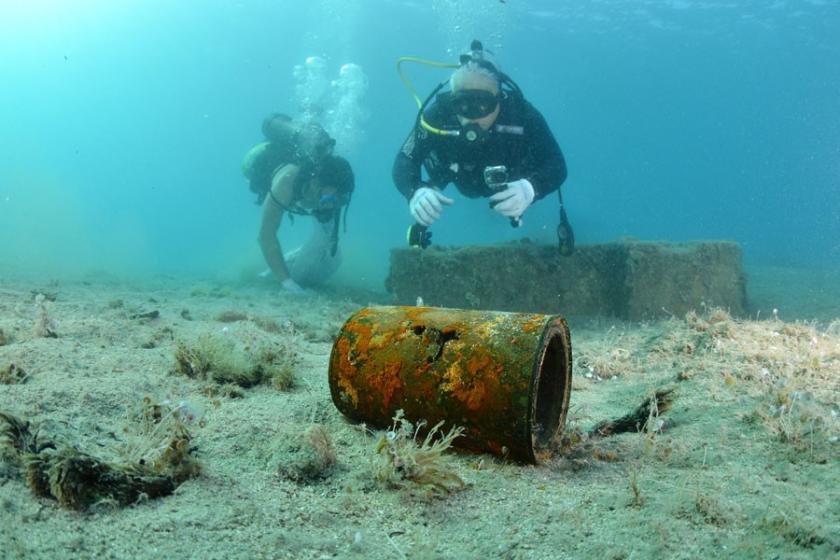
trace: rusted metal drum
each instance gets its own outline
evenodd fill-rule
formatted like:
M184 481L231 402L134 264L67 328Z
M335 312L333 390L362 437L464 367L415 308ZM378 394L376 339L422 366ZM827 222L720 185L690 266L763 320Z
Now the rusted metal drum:
M449 426L462 425L466 431L453 445L480 451L486 451L525 462L539 463L547 457L550 442L565 423L571 387L572 361L570 336L566 321L559 316L421 307L366 307L350 317L343 326L332 348L329 370L329 383L333 400L338 409L350 419L380 427L389 426L397 410L404 409L405 417L414 422L425 420L430 427L442 420Z

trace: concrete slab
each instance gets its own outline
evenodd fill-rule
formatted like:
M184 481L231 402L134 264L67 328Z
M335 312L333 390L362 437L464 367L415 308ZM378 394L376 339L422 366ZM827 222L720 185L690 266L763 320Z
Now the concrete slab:
M536 245L528 241L498 246L473 246L457 248L431 247L425 250L410 248L392 250L390 272L385 284L397 304L413 305L420 296L425 305L470 309L555 313L567 316L610 316L630 320L650 319L672 315L682 316L688 311L706 306L720 306L736 316L746 313L746 280L742 269L740 246L734 242L714 241L679 243L624 241L581 246L569 257L561 257L554 246Z

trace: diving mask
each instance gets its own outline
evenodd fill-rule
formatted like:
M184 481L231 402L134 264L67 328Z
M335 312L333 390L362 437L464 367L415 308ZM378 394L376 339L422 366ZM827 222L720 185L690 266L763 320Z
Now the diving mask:
M485 90L473 89L465 89L454 92L451 97L452 107L455 114L468 119L479 119L488 116L498 107L499 101L499 95Z
M343 203L337 196L330 194L325 194L320 196L317 208L310 211L310 214L316 218L321 223L325 223L330 221L337 215L336 213Z
M338 199L339 198L332 194L322 194L319 199L319 210L331 210L341 205L340 204Z

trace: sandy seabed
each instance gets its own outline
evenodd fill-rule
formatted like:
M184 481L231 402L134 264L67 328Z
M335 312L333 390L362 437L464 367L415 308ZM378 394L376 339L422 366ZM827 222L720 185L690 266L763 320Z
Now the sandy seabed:
M202 471L179 485L171 495L119 507L106 499L81 513L32 492L13 453L5 452L0 466L0 558L517 558L837 558L840 554L840 420L840 323L823 316L819 322L786 321L768 310L756 320L733 319L722 310L700 310L695 314L636 325L609 320L571 322L575 373L566 436L549 462L539 466L521 465L488 455L446 453L445 464L466 482L463 488L434 495L409 482L394 488L373 477L381 434L347 422L331 403L327 374L332 339L346 317L369 301L368 295L290 297L263 286L228 286L163 278L135 284L102 281L36 282L3 278L0 289L0 410L94 456L119 457L143 402L188 403L201 419L190 425L192 452ZM204 336L230 340L241 348L272 347L293 354L294 385L286 390L269 382L241 390L241 398L229 397L210 381L176 373L177 346ZM304 433L316 424L329 434L337 463L317 477L296 480L284 475L290 435ZM653 418L648 430L598 438L585 436L596 423L628 413L656 389L674 389L672 409Z

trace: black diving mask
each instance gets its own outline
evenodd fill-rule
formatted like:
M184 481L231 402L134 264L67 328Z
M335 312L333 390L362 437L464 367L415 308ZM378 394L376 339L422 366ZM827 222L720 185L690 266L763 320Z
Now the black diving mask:
M488 116L498 107L499 101L499 95L485 90L471 89L465 89L453 93L451 99L452 107L455 114L468 119L479 119Z

